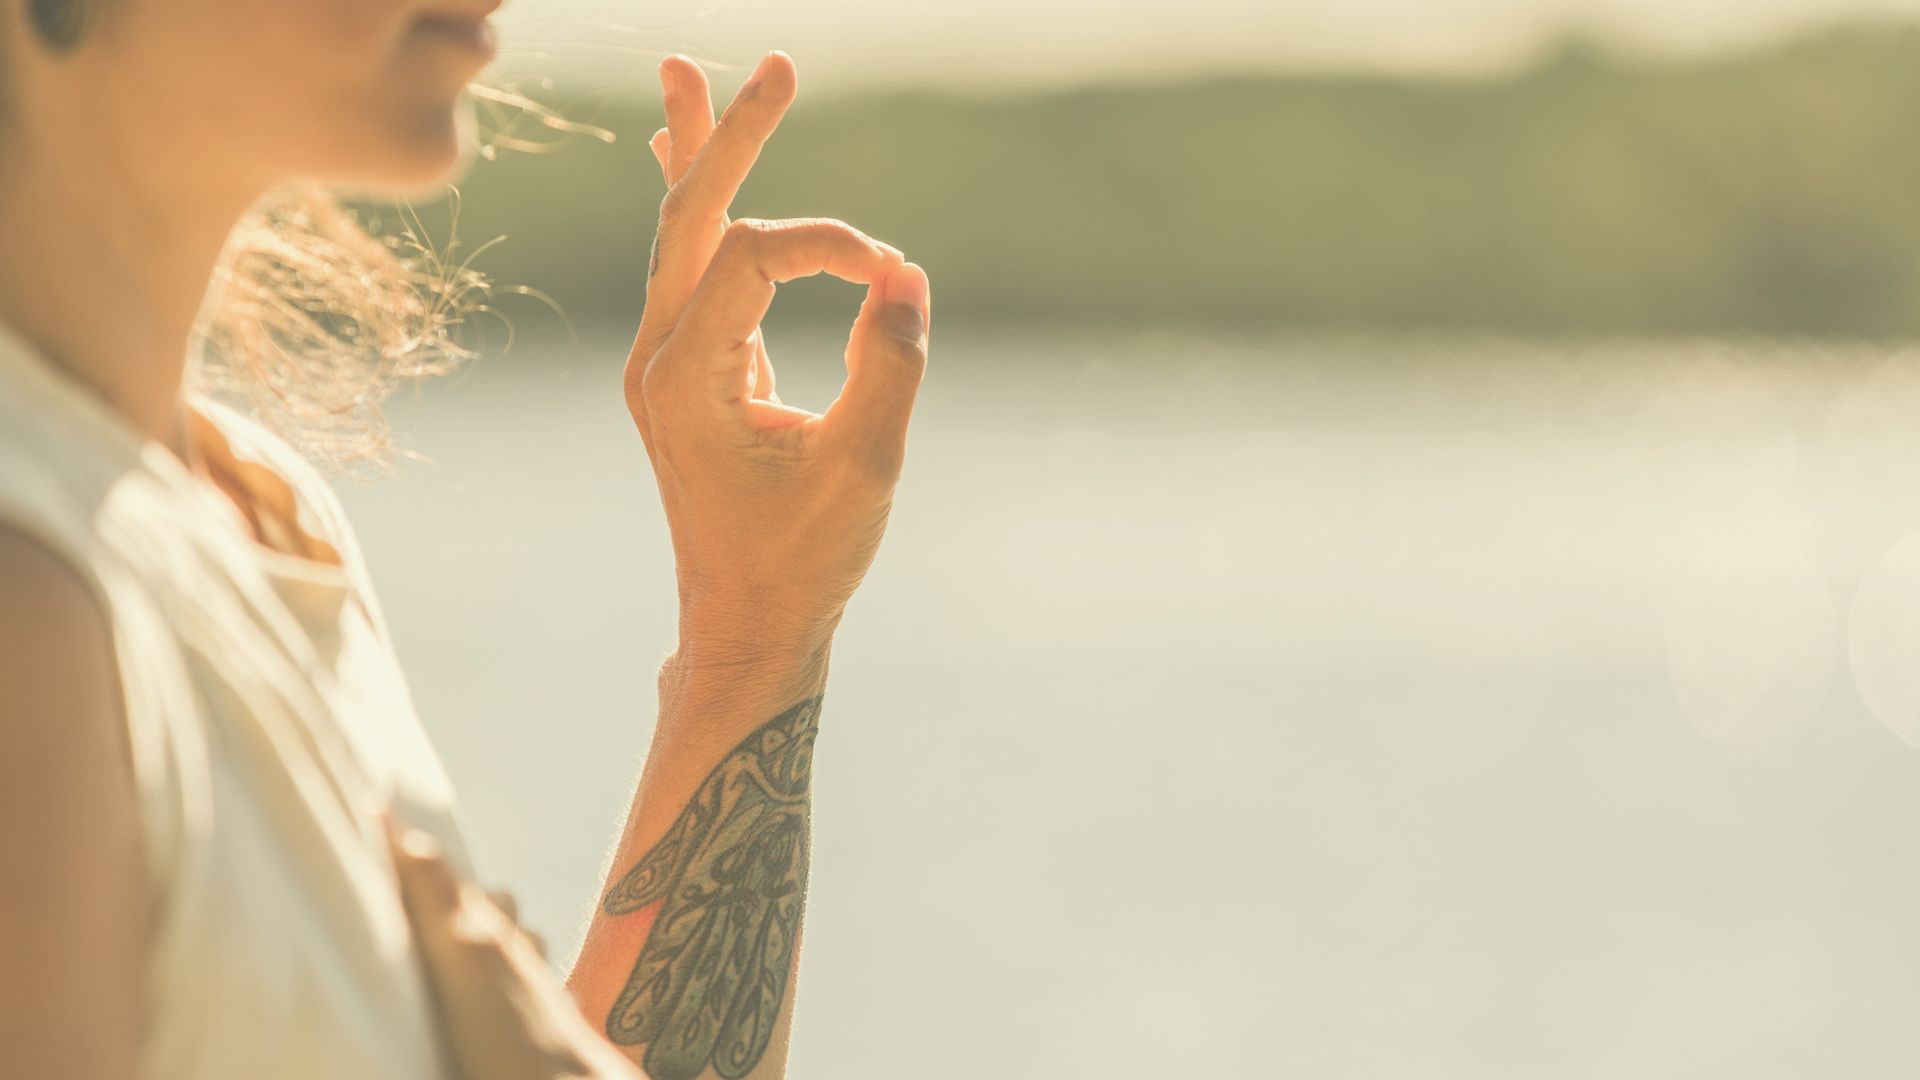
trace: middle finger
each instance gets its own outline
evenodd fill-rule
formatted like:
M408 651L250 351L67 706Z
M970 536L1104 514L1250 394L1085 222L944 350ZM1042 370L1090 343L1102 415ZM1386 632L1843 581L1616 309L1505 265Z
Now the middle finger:
M728 209L739 188L794 97L796 82L792 61L782 53L770 53L747 82L672 187L659 227L662 250L660 272L669 305L677 309L702 276L726 227ZM680 161L683 136L674 131L667 169L670 175ZM698 117L685 121L697 128Z
M675 55L662 62L659 71L670 140L668 157L663 165L669 187L678 182L709 139L715 126L708 81L697 63L683 55Z

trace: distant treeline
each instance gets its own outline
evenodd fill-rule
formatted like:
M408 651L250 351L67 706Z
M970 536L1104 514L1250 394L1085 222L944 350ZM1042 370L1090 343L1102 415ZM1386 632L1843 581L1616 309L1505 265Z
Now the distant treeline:
M939 314L951 318L1321 327L1466 327L1646 334L1745 331L1882 336L1920 334L1920 31L1887 29L1837 31L1759 55L1683 65L1628 61L1570 46L1521 76L1481 81L1282 76L1165 87L1098 88L1003 100L910 94L800 104L771 144L736 207L744 216L838 216L900 247L930 270ZM637 108L600 117L621 141L481 163L466 183L462 236L470 243L507 235L479 264L503 282L535 286L557 297L576 318L637 312L661 182L645 145L659 115ZM836 289L800 288L782 294L788 309L847 305Z

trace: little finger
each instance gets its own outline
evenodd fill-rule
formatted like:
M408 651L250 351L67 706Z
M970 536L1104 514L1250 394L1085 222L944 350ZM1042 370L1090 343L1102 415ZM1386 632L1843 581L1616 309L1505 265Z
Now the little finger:
M668 166L670 158L671 136L670 129L663 127L656 132L649 142L649 146L662 170L663 179L669 177ZM671 187L671 179L666 181Z

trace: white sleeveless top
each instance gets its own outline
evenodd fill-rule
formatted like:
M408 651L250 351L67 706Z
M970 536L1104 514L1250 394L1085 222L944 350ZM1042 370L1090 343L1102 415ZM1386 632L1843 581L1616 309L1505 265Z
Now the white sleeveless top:
M0 326L0 519L64 556L92 584L111 621L153 890L143 1058L145 1080L438 1080L448 1073L378 818L384 810L439 837L461 871L470 875L447 776L417 719L353 537L325 480L283 441L229 410L201 401L194 406L228 437L236 456L268 466L294 487L304 528L342 554L340 568L280 554L252 542L220 494L160 445L143 440L101 402Z

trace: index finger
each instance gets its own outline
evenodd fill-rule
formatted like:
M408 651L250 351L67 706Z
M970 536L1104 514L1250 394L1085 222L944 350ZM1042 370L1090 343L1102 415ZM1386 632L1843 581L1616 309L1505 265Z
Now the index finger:
M416 924L421 924L446 915L457 903L461 882L445 859L440 845L430 834L389 819L387 825L389 848L401 890L403 905Z

